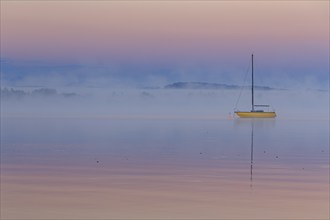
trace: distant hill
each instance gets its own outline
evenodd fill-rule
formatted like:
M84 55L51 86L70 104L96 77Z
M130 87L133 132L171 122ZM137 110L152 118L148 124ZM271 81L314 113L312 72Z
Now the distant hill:
M177 82L175 83L164 86L166 87L163 88L168 89L239 89L242 87L237 85L220 84L216 83L198 82ZM277 90L277 89L265 86L256 86L253 88L257 89L262 90ZM249 87L251 86L247 87L245 88L251 88Z

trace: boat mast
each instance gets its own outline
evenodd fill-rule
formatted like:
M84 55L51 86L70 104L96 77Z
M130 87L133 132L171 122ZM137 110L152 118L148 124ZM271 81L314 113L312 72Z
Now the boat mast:
M252 113L254 110L254 73L253 58L253 53L251 57L252 59L252 87L251 85L252 93Z

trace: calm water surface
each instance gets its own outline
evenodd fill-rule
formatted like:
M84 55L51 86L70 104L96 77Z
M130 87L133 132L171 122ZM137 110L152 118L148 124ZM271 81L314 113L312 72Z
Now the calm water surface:
M1 219L177 219L329 219L329 120L242 120L144 119L78 118L1 118Z

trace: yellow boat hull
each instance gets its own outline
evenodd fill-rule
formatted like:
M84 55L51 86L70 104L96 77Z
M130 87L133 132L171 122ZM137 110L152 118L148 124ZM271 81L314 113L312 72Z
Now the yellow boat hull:
M234 112L241 118L272 118L276 117L276 113L274 112Z

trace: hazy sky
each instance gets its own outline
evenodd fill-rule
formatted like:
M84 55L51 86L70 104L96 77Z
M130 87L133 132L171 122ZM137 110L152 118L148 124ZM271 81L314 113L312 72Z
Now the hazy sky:
M128 85L132 86L160 86L177 81L198 81L241 84L250 61L250 53L255 53L256 83L269 86L313 86L327 89L329 76L329 1L207 1L60 1L1 1L1 76L3 85L49 86L69 86L73 85L102 86Z

